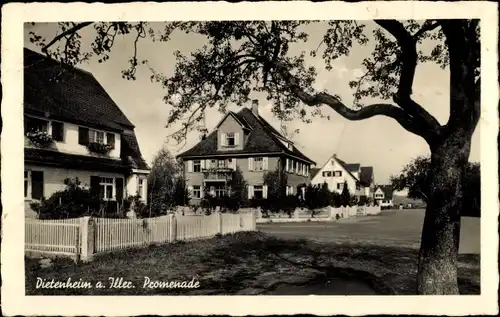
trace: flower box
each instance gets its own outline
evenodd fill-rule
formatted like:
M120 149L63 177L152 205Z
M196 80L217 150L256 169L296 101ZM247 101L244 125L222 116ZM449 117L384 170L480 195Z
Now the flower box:
M26 136L34 146L44 148L49 146L53 144L53 139L51 135L46 132L38 131L34 132L27 132Z
M112 150L112 146L105 144L96 142L92 142L87 145L89 151L94 153L101 154L106 154Z

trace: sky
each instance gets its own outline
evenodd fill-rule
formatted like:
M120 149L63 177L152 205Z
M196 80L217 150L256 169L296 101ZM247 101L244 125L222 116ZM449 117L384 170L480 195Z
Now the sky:
M393 119L379 115L363 121L349 121L326 107L322 113L330 116L330 120L317 118L308 124L298 120L287 123L287 130L292 131L298 128L300 132L291 138L301 151L317 163L317 167L321 167L334 153L344 161L374 167L375 182L379 184L388 183L391 175L396 174L415 157L430 154L428 146L423 139L406 131ZM151 72L146 68L138 68L136 81L128 81L121 78L121 70L126 68L133 53L133 36L116 38L108 62L98 63L96 58L77 66L91 72L115 102L134 125L143 156L150 163L160 148L166 147L175 155L187 150L199 141L199 133L193 132L189 134L185 143L178 146L175 141L166 142L166 137L180 127L165 128L170 108L162 101L165 93L160 84L151 82L150 78ZM315 88L324 89L333 94L338 94L347 105L352 104L353 92L348 83L363 74L362 61L371 51L365 47L354 46L349 55L338 59L333 64L333 70L327 71L321 58L306 57L306 63L316 66L318 73ZM436 118L441 124L445 124L449 116L449 71L430 63L417 65L413 89L413 98ZM167 75L172 75L175 65L174 51L178 50L182 53L186 54L199 48L206 42L205 38L192 34L174 33L169 42L153 42L145 38L138 43L138 57L146 60L157 71ZM46 23L33 26L26 24L25 31L25 47L39 51L28 39L30 30L51 40L56 34L56 24ZM292 47L290 53L298 52L303 49L316 48L321 40L323 25L312 25L307 27L307 31L310 35L307 45ZM259 99L259 114L279 130L280 123L270 111L270 106L264 96L256 95L254 99ZM88 50L95 35L93 27L86 27L80 32L83 50ZM223 116L216 109L209 109L207 113L206 126L210 132ZM479 126L473 136L470 161L479 162ZM234 106L228 110L239 111L238 107ZM372 22L366 22L368 28L373 27ZM157 23L153 28L161 28L161 23Z

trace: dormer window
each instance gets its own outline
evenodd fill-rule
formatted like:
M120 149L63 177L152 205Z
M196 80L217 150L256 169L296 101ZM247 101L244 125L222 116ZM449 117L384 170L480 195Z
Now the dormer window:
M235 146L235 133L227 133L226 136L226 145L229 146Z

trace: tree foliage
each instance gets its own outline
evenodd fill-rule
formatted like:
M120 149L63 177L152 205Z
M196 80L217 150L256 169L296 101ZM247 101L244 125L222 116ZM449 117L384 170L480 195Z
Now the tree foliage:
M173 157L168 149L162 148L156 155L153 160L150 173L148 176L148 200L151 205L152 214L157 214L177 204L179 202L175 200L176 195L175 194L179 177L180 168L174 157Z
M420 199L427 203L430 190L430 180L432 176L430 174L431 160L429 157L419 156L403 167L402 171L399 174L391 176L391 181L392 185L395 190L408 190L408 197L414 199ZM481 187L480 180L480 165L477 163L469 163L466 169L465 176L463 202L463 215L480 215L480 191Z
M165 87L165 103L171 106L167 127L182 120L183 128L173 136L180 140L192 129L202 129L201 123L206 107L215 107L224 113L230 104L242 105L249 101L251 92L261 92L266 95L276 116L284 120L299 118L309 123L314 116L325 116L317 106L326 105L347 119L360 120L379 115L387 116L397 120L406 130L421 136L432 144L437 137L446 133L449 126L441 126L437 120L411 98L414 75L417 63L432 62L444 67L450 67L449 47L457 50L456 59L472 70L464 93L468 103L454 104L450 123L467 118L469 124L475 126L479 113L479 33L478 20L437 20L413 21L375 20L376 25L368 25L355 21L194 21L165 23L163 28L144 22L133 23L117 22L76 23L72 22L59 23L57 34L50 42L32 30L30 40L40 45L49 56L73 65L81 61L95 57L101 62L106 62L118 36L131 36L134 42L128 67L121 72L124 78L134 80L137 68L142 65L149 67L148 61L139 59L139 42L147 38L153 41L168 41L174 32L193 33L207 38L206 43L186 56L179 51L175 52L176 63L174 74L169 77L150 67L152 80ZM318 66L332 71L332 64L336 59L348 55L354 46L364 46L373 50L362 62L365 72L356 80L349 83L354 90L354 107L347 107L334 92L314 90ZM304 44L310 39L306 27L317 27L324 32L321 42L308 50L303 49L297 54L290 54L292 46ZM80 29L91 26L95 29L95 39L89 51L81 50ZM394 102L366 105L367 98L375 98ZM316 63L308 63L309 58L321 58L324 64ZM427 49L420 48L425 41Z

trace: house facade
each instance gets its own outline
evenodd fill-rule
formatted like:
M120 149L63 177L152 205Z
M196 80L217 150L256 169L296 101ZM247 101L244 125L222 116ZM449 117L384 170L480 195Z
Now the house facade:
M373 196L375 201L379 206L384 207L392 208L393 206L393 189L391 185L379 185L375 187L374 195Z
M311 166L314 162L298 150L294 144L275 129L258 114L258 104L254 99L251 109L245 108L238 112L230 112L226 114L211 133L189 150L177 156L183 163L183 171L187 186L191 194L191 203L199 203L206 193L216 196L222 196L231 192L230 184L236 170L240 171L247 184L248 198L267 198L268 186L263 183L263 177L266 172L278 170L287 174L286 193L290 195L296 194L299 185L308 185Z
M25 48L24 53L24 126L25 139L24 160L25 165L24 176L24 192L26 216L31 217L36 215L30 208L30 203L46 198L66 187L65 179L77 180L81 186L99 194L102 200L121 206L127 197L137 195L147 203L147 179L149 168L142 156L132 124L97 81L92 74L82 70L62 65L58 62Z
M358 163L346 163L334 154L321 168L314 170L311 181L312 185L321 185L325 183L327 184L330 191L341 194L343 190L346 183L350 194L358 198L363 197L371 197L374 189L374 182L373 167L369 166L362 166Z

